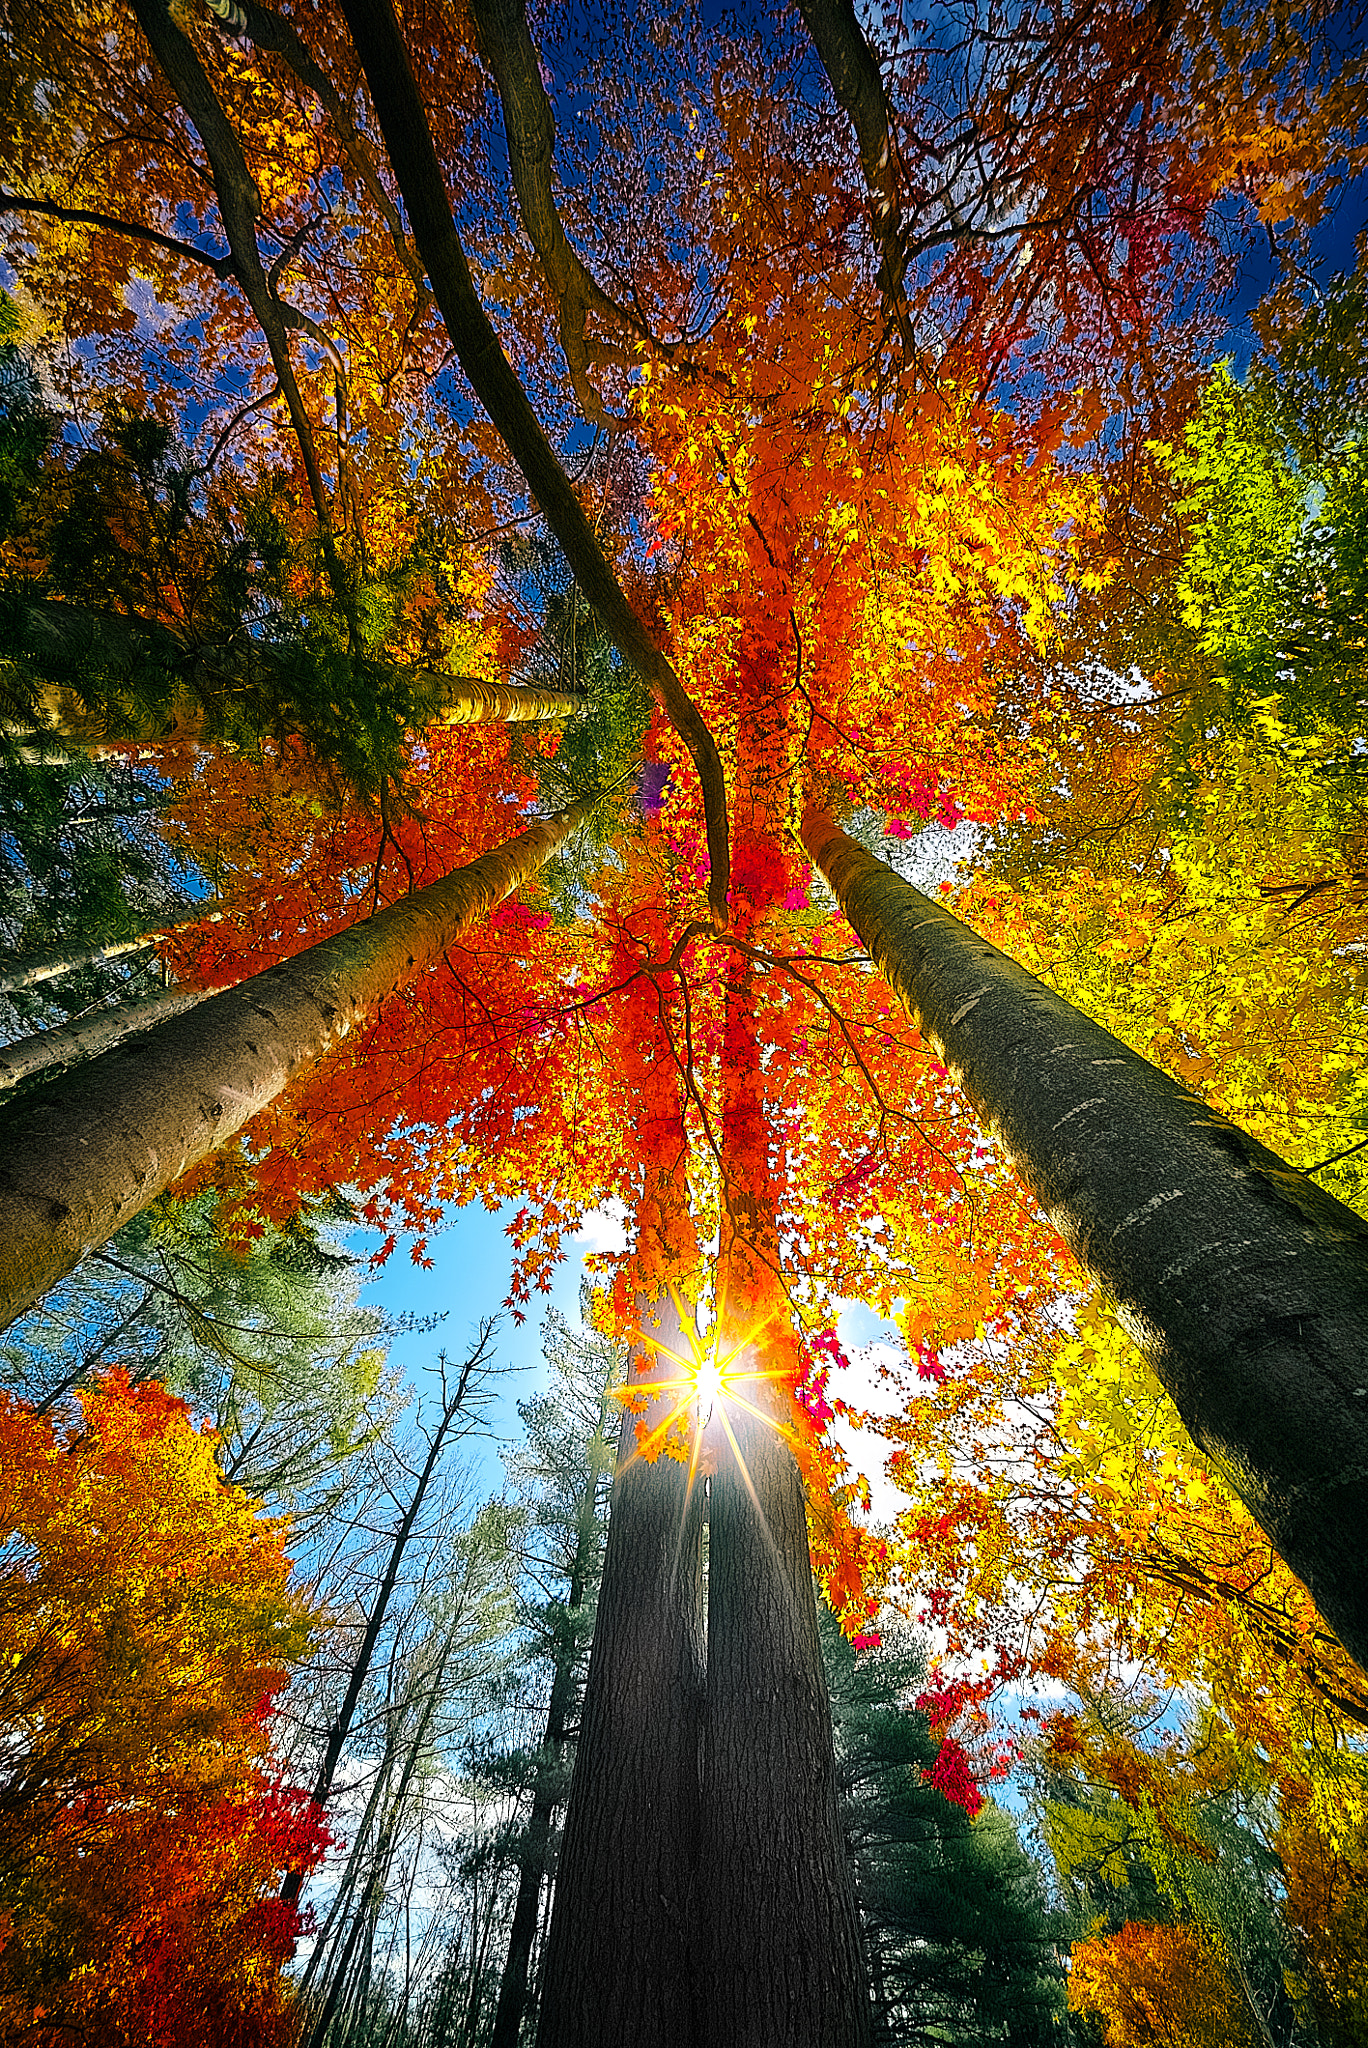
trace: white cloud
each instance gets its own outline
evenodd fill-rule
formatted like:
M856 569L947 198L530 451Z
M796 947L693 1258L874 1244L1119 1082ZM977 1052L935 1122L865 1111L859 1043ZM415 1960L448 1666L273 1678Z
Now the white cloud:
M600 1207L587 1212L574 1236L574 1241L581 1246L585 1253L617 1253L626 1249L627 1239L626 1229L627 1213L624 1205L615 1200L611 1200Z

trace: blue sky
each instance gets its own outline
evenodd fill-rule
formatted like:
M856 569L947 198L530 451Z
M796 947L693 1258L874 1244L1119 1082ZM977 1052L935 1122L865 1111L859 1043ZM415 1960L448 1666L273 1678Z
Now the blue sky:
M430 1242L431 1269L414 1266L402 1243L361 1292L362 1305L381 1307L394 1317L443 1315L445 1319L432 1331L401 1335L390 1346L390 1361L421 1395L442 1349L457 1364L468 1354L482 1319L502 1316L493 1354L503 1370L497 1396L491 1405L489 1434L471 1440L466 1449L487 1491L498 1491L504 1475L499 1453L521 1435L516 1405L546 1383L540 1328L548 1308L556 1307L573 1328L581 1323L579 1299L586 1253L608 1246L612 1227L609 1219L591 1220L560 1265L550 1294L535 1298L520 1326L504 1306L510 1287L513 1252L504 1230L517 1205L510 1204L492 1214L479 1205L451 1211L449 1226ZM348 1249L367 1257L380 1237L378 1232L357 1231L349 1234Z
M547 1383L540 1332L547 1309L555 1307L572 1327L580 1326L580 1289L586 1277L585 1255L623 1242L612 1217L592 1214L556 1272L551 1294L536 1298L520 1326L504 1306L511 1280L512 1248L504 1230L516 1207L511 1204L492 1214L478 1205L450 1212L450 1226L430 1242L431 1270L414 1266L401 1245L361 1292L362 1304L384 1308L391 1316L446 1317L435 1329L399 1336L390 1347L390 1361L421 1396L431 1379L440 1349L457 1363L467 1355L481 1319L501 1314L494 1355L503 1372L491 1409L489 1433L468 1443L468 1455L478 1464L484 1489L495 1492L504 1478L499 1453L521 1435L516 1404ZM878 1404L877 1368L886 1345L902 1348L896 1329L859 1303L850 1303L839 1317L838 1331L852 1361L837 1390L855 1403ZM843 1425L837 1432L850 1458L873 1482L875 1518L891 1518L899 1498L881 1475L888 1447L880 1438L861 1434ZM349 1250L368 1257L380 1233L359 1230L348 1235Z

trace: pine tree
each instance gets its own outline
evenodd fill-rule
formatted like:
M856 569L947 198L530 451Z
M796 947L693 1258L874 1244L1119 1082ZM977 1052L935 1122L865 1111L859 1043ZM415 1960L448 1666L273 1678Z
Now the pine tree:
M930 1782L938 1747L926 1715L911 1704L928 1679L925 1650L895 1621L877 1649L856 1653L826 1609L822 1610L822 1637L831 1695L842 1816L854 1869L874 2002L876 2043L947 2042L970 2048L1000 2040L1028 2048L1060 2037L1063 2007L1062 1928L1047 1904L1040 1872L1022 1848L1009 1815L989 1799L974 1818Z

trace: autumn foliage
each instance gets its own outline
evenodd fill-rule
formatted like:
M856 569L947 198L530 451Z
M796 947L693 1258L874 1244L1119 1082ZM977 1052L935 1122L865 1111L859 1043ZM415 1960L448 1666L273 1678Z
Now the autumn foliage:
M118 394L123 449L143 412L203 441L217 554L138 512L135 467L49 455L44 536L97 497L115 568L98 589L187 637L239 555L278 631L324 621L320 673L355 683L371 664L520 675L582 661L579 599L560 590L559 644L526 523L550 476L603 549L603 575L715 744L722 791L702 787L695 733L643 686L628 761L590 761L610 787L599 836L376 1006L329 1057L196 1172L238 1244L342 1187L389 1254L406 1234L417 1260L450 1206L515 1203L512 1308L521 1317L587 1213L615 1204L629 1241L598 1260L600 1322L630 1343L668 1292L706 1336L749 1349L748 1384L805 1478L813 1564L850 1637L867 1641L885 1593L940 1629L974 1684L930 1702L942 1747L930 1782L974 1815L995 1694L1041 1678L1097 1693L1130 1661L1200 1693L1284 1809L1285 1869L1318 1997L1353 2008L1347 1879L1362 1850L1344 1815L1368 1689L1302 1587L1190 1442L1177 1411L858 946L796 834L810 800L881 845L968 823L995 835L996 868L959 892L971 925L1293 1163L1360 1195L1363 831L1352 677L1293 702L1282 591L1318 493L1357 518L1362 468L1341 449L1308 496L1269 418L1206 364L1241 240L1304 237L1362 155L1359 59L1322 63L1319 21L1199 5L952 8L933 32L891 9L874 126L848 104L815 25L855 10L803 5L834 101L802 36L717 41L709 73L676 70L675 26L645 9L630 64L567 31L577 119L545 130L566 222L539 221L510 158L525 235L509 226L489 11L362 10L218 5L182 22L152 0L76 16L42 0L0 101L16 137L3 208L74 417ZM30 1777L1 1817L13 2010L42 1992L59 2024L186 2040L289 2027L276 1981L294 1926L269 1897L275 1871L308 1866L314 1822L268 1778L266 1710L305 1627L275 1530L226 1493L177 1403L108 1378L72 1433L12 1406L1 1421L14 1470L5 1709ZM411 725L399 704L380 753L329 777L283 716L225 727L258 750L179 755L167 835L216 889L216 917L165 948L178 979L230 985L472 858L563 798L579 735ZM1191 1928L1132 1924L1080 1947L1074 1988L1112 2045L1243 2040L1218 1949ZM418 219L450 198L449 272L476 278L511 366L558 447L611 424L575 475L513 476L500 426L453 389L452 358L471 364ZM902 1346L861 1414L842 1398L840 1311L852 1301L897 1324ZM831 1426L876 1428L904 1504L885 1537ZM1330 544L1290 617L1311 668L1356 631L1352 607L1328 616ZM637 1452L707 1470L702 1421L683 1402L667 1428L643 1410ZM439 195L404 186L394 91L416 93ZM51 576L61 549L14 546L4 573ZM148 475L190 477L166 428ZM364 707L339 688L313 722L343 726ZM364 29L399 38L387 78ZM192 422L182 386L214 391Z
M1241 2010L1238 1992L1221 1957L1209 1941L1191 1927L1130 1922L1114 1936L1094 1939L1074 1947L1067 1994L1071 2010L1093 2016L1100 2024L1106 2048L1253 2048L1259 2038L1249 2014Z
M5 1730L0 1829L4 1946L0 1953L0 2039L48 2044L78 2036L114 2047L285 2043L294 2035L280 1972L300 1928L299 1913L276 1896L283 1870L316 1862L325 1840L317 1810L271 1776L268 1723L272 1699L305 1642L309 1613L290 1586L282 1533L217 1473L212 1433L194 1428L184 1403L112 1371L81 1396L79 1417L57 1423L6 1397L0 1404L5 1546L0 1598L0 1712Z

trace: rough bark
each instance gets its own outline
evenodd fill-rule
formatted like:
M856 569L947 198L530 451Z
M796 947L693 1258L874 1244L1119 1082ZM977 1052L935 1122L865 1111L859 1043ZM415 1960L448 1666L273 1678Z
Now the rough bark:
M44 1086L0 1116L0 1327L4 1327L98 1245L301 1076L385 997L437 964L456 937L541 867L590 807L580 803L553 819L534 824L503 846L364 921L251 978Z
M738 1366L737 1398L725 1398L707 1426L715 1464L710 1486L703 1870L706 1874L707 2048L862 2048L869 2038L869 2010L854 1888L838 1807L832 1727L818 1630L803 1485L794 1457L777 1430L793 1422L783 1376L794 1363L791 1312L784 1292L771 1160L775 1132L767 1101L751 960L738 954L728 969L723 1055L722 1152L727 1181L717 1278L723 1343L729 1348L751 1337ZM766 872L760 856L776 833L779 781L771 771L782 741L757 710L743 727L738 764L749 797L738 804L737 849L748 873ZM763 904L742 900L736 918L744 936ZM743 661L738 680L744 699L753 679Z
M689 1490L687 1469L664 1455L652 1465L635 1456L635 1416L624 1417L595 1628L542 1980L537 2048L691 2048L700 2041L696 1886L699 1810L699 1752L703 1690L702 1487ZM678 1345L677 1320L667 1305L661 1315L665 1343Z
M343 11L365 75L390 160L443 321L468 380L519 467L562 548L578 586L626 662L644 681L687 744L702 785L710 863L709 902L715 924L724 928L728 917L729 841L725 781L715 741L674 670L627 599L479 301L456 228L418 86L389 0L343 0Z
M738 1410L731 1423L745 1472L728 1442L710 1482L704 1861L708 1921L707 2048L859 2048L869 2040L869 2014L854 1889L838 1810L831 1723L818 1631L802 1481L792 1455L772 1427Z
M1368 1666L1368 1223L1074 1008L841 832L815 804L804 815L803 841L890 984L983 1118L1000 1135L1019 1172L1083 1264L1104 1284L1200 1448L1254 1517L1356 1659Z
M179 989L141 1001L119 1004L0 1047L0 1091L8 1090L31 1076L94 1057L134 1035L195 1007L204 997L204 992Z

